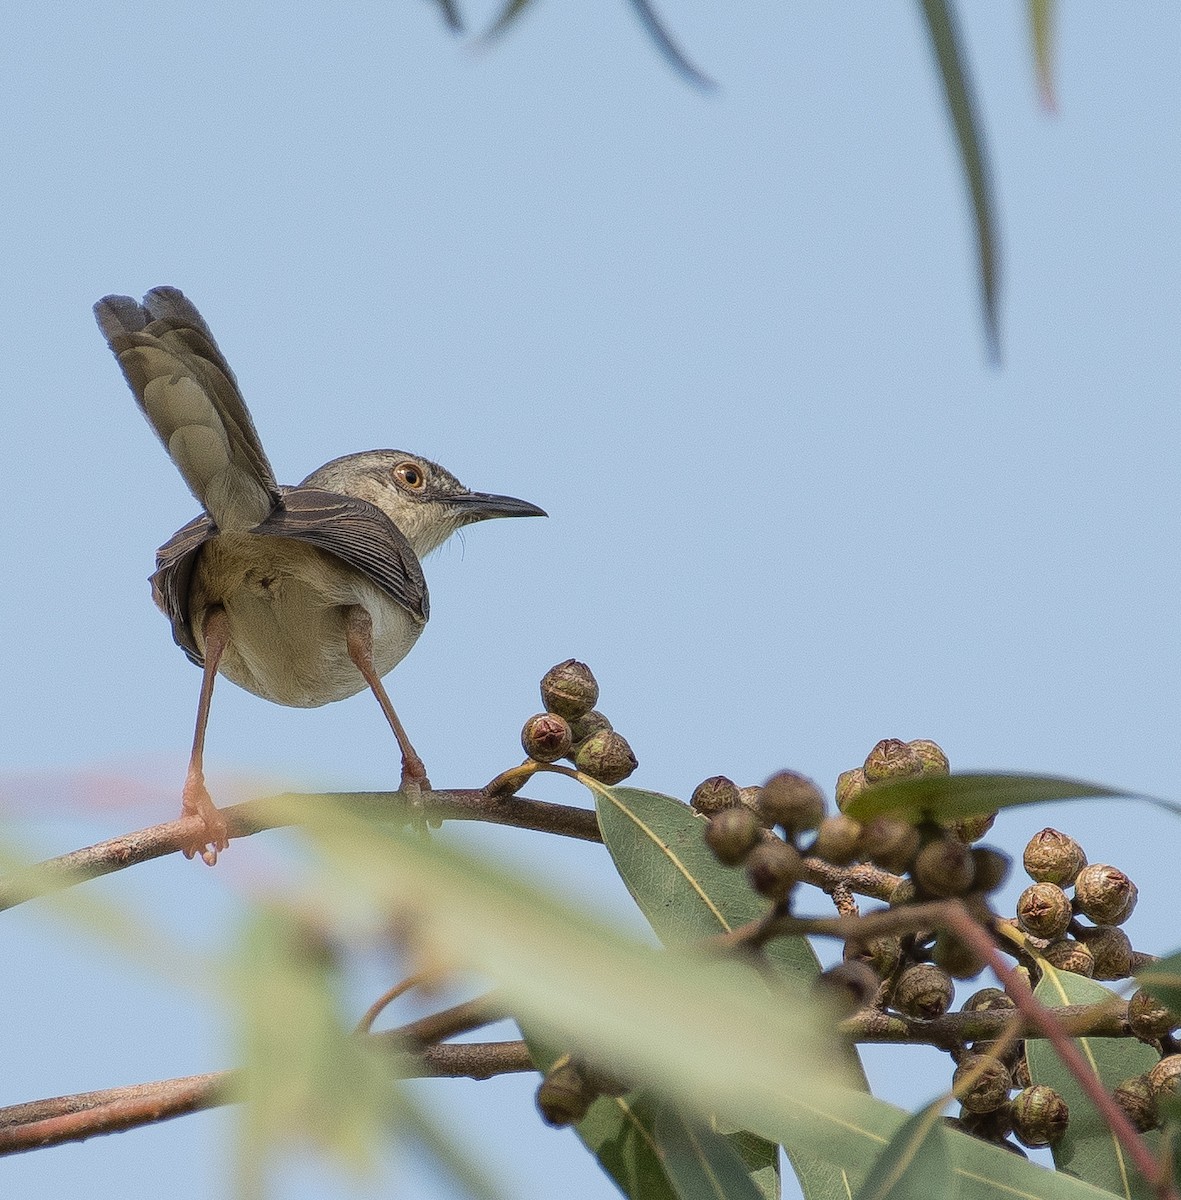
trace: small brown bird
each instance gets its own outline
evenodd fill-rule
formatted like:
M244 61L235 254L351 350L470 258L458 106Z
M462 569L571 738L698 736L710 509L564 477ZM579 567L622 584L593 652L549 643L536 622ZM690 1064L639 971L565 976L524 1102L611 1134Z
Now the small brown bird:
M177 288L157 287L140 301L111 295L95 304L96 320L145 415L205 512L178 531L157 553L152 589L155 603L171 621L174 639L203 673L192 752L183 790L182 814L200 817L203 829L183 851L212 865L228 843L227 823L208 793L203 776L203 747L214 681L218 672L257 696L288 706L315 707L355 694L367 686L373 691L401 747L403 789L416 792L430 789L426 771L399 721L381 680L410 651L428 619L428 593L419 560L463 526L493 517L544 516L543 509L517 498L470 491L438 463L398 450L371 450L338 458L317 469L295 488L278 485L235 379L199 312Z

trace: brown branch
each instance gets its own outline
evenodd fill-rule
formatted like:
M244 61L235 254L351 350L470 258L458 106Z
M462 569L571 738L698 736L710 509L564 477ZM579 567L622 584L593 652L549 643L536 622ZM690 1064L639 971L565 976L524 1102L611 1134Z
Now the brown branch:
M35 1101L0 1109L0 1157L144 1126L221 1105L238 1102L241 1071L225 1071ZM402 1063L404 1078L470 1078L481 1081L501 1074L530 1072L536 1069L523 1041L487 1043L461 1043L423 1047Z
M285 824L297 824L298 820L283 821L276 818L278 809L289 812L294 804L337 803L357 816L407 822L425 817L428 821L459 820L482 821L590 841L602 841L593 810L511 796L492 796L479 789L426 792L415 807L401 792L346 793L323 796L316 794L293 794L242 803L223 809L231 838L240 838ZM50 891L60 890L179 850L199 833L199 819L185 818L141 829L49 860L0 880L0 912Z

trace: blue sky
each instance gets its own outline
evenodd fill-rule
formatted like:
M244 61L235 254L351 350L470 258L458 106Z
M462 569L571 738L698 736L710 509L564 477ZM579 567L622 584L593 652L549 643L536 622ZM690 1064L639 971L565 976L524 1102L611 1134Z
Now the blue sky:
M475 786L512 763L544 669L572 655L593 665L605 709L639 754L636 783L683 796L716 771L750 784L787 765L830 785L884 736L936 738L957 766L1061 772L1176 798L1178 476L1179 32L1170 4L1062 6L1057 117L1038 108L1022 5L970 6L964 30L993 160L1003 248L1002 366L988 364L981 328L966 199L917 5L664 4L665 17L719 91L690 90L658 58L627 5L569 6L543 0L491 50L452 40L429 2L282 9L211 3L198 10L107 1L13 14L0 50L0 241L6 369L0 647L5 674L0 789L22 840L48 855L175 814L200 676L176 649L145 585L155 547L193 514L193 502L141 418L89 315L98 296L174 283L198 303L234 366L280 479L291 483L336 454L389 445L435 457L472 487L521 495L549 510L549 521L481 525L428 561L432 622L388 684L437 785ZM211 1069L228 1063L217 1021L194 1001L31 911L5 915L2 1103ZM279 709L223 684L209 732L210 785L224 800L287 783L305 790L394 787L398 760L377 707L365 696L312 712ZM224 1193L223 1118L203 1116L0 1165L12 1195L70 1195L103 1179L125 1200ZM612 1196L571 1136L538 1129L526 1080L424 1089L519 1195ZM1173 823L1132 801L1013 813L999 821L992 840L1015 853L1042 824L1057 823L1138 881L1142 904L1128 929L1138 949L1172 950ZM214 873L174 858L93 885L204 947L223 941L272 851L258 838L234 847ZM446 833L632 920L599 850L484 828ZM872 1056L879 1090L904 1104L927 1100L948 1078L945 1061L917 1086L899 1051ZM335 1180L291 1175L279 1196L348 1195ZM398 1195L449 1196L429 1170L411 1165ZM558 784L531 793L581 802Z

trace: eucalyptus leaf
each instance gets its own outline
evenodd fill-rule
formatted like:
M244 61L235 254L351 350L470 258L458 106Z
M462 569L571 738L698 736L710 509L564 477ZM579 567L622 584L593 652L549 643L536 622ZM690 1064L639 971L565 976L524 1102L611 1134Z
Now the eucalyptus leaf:
M1181 1014L1181 951L1177 951L1150 964L1137 973L1137 981L1174 1013Z
M679 1200L765 1200L750 1177L745 1164L729 1141L709 1128L704 1122L687 1120L682 1113L666 1105L658 1109L655 1125L657 1147Z
M882 1151L856 1195L856 1200L911 1200L916 1197L938 1197L942 1200L955 1200L959 1190L956 1177L952 1174L947 1132L942 1115L948 1097L942 1097L918 1112L904 1122Z
M1044 105L1051 109L1055 108L1054 79L1054 24L1056 13L1056 0L1028 0L1028 12L1037 78Z
M1069 1120L1064 1138L1052 1149L1056 1166L1128 1200L1149 1200L1155 1191L1136 1171L1114 1134L1045 1039L1029 1039L1026 1044L1031 1080L1054 1088L1068 1104ZM1074 1040L1092 1070L1110 1093L1123 1080L1148 1070L1158 1059L1155 1050L1132 1038L1083 1038ZM1092 1005L1106 1001L1118 1003L1118 995L1090 979L1042 964L1043 975L1034 996L1050 1008L1071 1004ZM1144 1134L1154 1152L1159 1140L1159 1134Z

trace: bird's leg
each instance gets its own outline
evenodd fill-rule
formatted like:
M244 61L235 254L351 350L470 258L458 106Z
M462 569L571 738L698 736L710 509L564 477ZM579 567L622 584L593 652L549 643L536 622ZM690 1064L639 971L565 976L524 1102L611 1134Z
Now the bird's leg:
M345 611L346 641L348 654L372 691L382 709L400 747L402 758L401 790L414 794L431 789L424 764L412 745L395 711L373 663L373 640L372 619L368 611L361 605L351 605Z
M219 605L208 609L203 622L204 670L199 700L192 751L182 794L182 817L195 816L203 822L203 832L181 847L187 859L198 854L208 866L216 864L219 851L226 849L229 843L228 828L224 817L214 804L205 785L203 770L203 753L206 729L217 668L230 638L229 620L224 609Z

